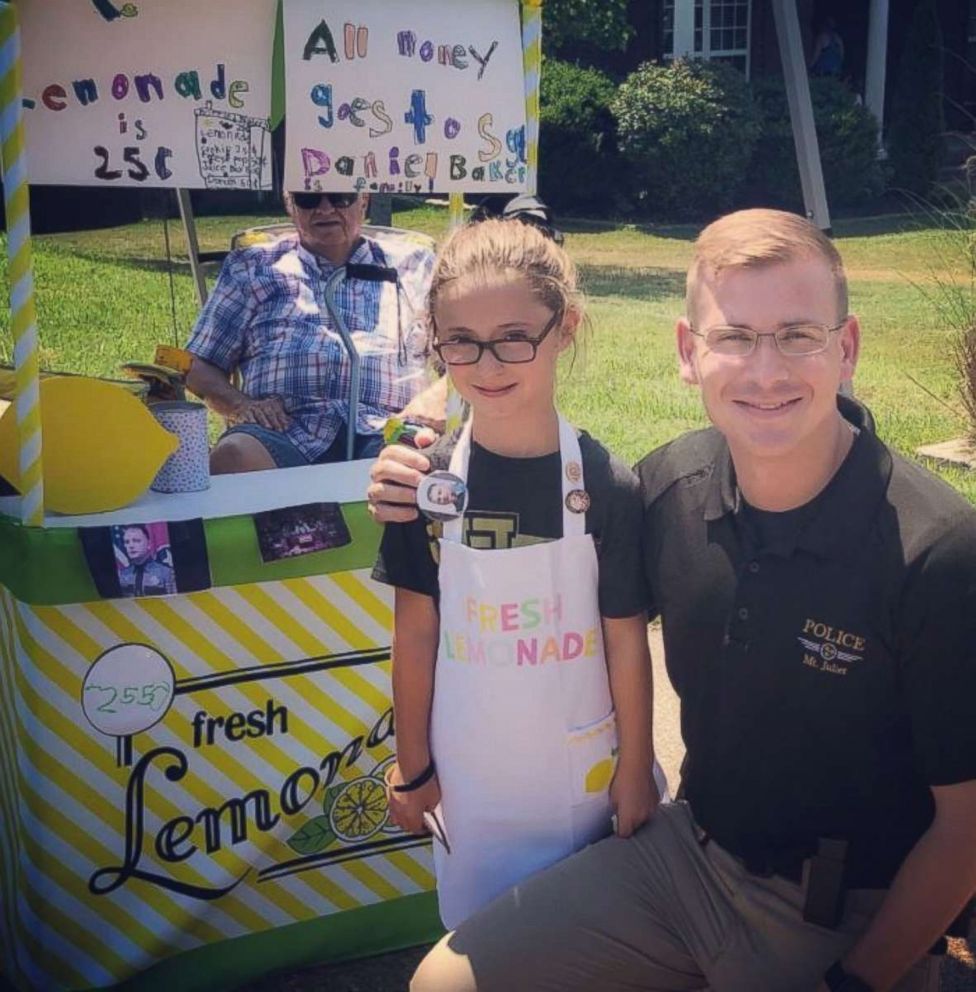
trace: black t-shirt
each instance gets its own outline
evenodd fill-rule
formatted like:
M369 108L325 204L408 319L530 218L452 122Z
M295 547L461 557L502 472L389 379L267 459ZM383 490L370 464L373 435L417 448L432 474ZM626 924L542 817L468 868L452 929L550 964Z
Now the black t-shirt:
M498 455L472 442L468 473L469 501L463 524L463 543L476 549L503 549L562 538L562 502L561 461L559 452L537 457L515 458ZM612 618L631 617L644 609L647 600L640 547L642 505L636 475L584 431L579 438L586 490L592 502L586 513L586 531L594 536L599 562L599 600L601 615ZM387 524L372 577L378 581L438 598L439 591L437 559L442 526L423 517L408 524ZM443 438L427 452L433 469L447 469L456 439Z
M777 521L755 514L739 498L727 444L715 429L688 434L646 457L638 467L645 498L645 563L651 594L651 613L662 616L667 668L680 699L682 732L687 749L683 788L699 822L720 844L750 862L790 874L823 836L848 839L847 884L885 887L934 816L930 787L976 779L976 509L927 471L887 450L861 418L861 432L834 478L813 502ZM857 420L860 407L842 400L844 416Z

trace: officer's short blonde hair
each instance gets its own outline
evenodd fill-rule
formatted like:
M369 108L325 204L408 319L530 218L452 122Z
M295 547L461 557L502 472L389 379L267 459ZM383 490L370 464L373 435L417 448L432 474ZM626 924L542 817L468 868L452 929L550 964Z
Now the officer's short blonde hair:
M839 320L848 315L848 293L846 276L841 257L833 243L822 231L806 218L788 212L770 209L747 209L725 215L706 227L695 242L693 259L687 275L686 290L686 316L695 324L695 310L699 285L704 278L714 278L727 269L761 269L807 257L819 257L828 265L834 277Z

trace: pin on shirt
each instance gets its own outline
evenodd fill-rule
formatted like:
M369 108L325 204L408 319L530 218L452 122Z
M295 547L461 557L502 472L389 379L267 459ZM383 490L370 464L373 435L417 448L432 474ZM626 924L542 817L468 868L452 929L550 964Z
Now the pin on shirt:
M568 481L574 484L579 483L582 478L582 468L579 462L575 461L569 461L565 467L565 473Z
M585 513L589 508L591 504L591 500L589 495L585 490L577 489L569 492L566 497L565 504L569 511L575 513Z
M431 520L444 521L455 519L464 513L468 500L468 492L465 482L457 476L449 472L441 470L430 473L420 484L417 491L417 505L421 512Z

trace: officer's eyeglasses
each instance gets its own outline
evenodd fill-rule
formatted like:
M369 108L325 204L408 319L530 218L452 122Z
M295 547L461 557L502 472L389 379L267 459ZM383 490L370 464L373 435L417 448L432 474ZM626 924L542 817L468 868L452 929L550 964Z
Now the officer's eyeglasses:
M814 355L824 351L829 344L830 334L845 326L850 317L846 317L834 326L812 323L783 326L774 332L760 333L751 328L742 326L716 326L700 332L690 327L692 333L703 339L707 348L715 354L738 357L747 357L753 353L760 338L768 337L773 339L780 353L788 357L802 357Z
M433 349L444 363L449 366L470 365L476 364L487 349L500 362L506 364L517 364L530 363L535 359L540 344L560 321L562 317L562 311L556 311L537 337L528 337L521 332L509 334L505 337L491 341L483 341L466 337L457 337L445 342L433 344Z
M296 192L292 194L293 203L302 210L310 210L319 206L324 197L334 209L340 209L347 208L358 200L359 194L355 192L339 193Z

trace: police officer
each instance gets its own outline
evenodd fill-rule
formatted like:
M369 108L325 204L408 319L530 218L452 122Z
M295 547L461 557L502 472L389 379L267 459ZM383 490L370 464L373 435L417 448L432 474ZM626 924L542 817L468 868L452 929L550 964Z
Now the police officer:
M129 564L119 570L119 581L122 595L126 597L137 597L157 595L171 595L177 592L176 582L174 569L153 558L153 547L148 528L140 524L132 524L121 528L122 543Z
M939 957L929 954L976 887L976 511L948 487L880 442L863 408L836 395L856 367L861 331L849 308L842 262L830 240L804 219L778 211L752 210L725 216L701 232L688 278L686 314L676 325L681 377L700 389L713 428L683 436L648 456L638 465L645 497L645 549L653 612L662 617L668 673L681 700L681 727L687 749L682 802L664 806L634 837L598 843L500 898L439 944L418 969L412 990L512 989L860 991L937 989ZM409 484L423 460L411 453L385 456L369 494L379 516L409 512L378 505L405 497L385 480Z

